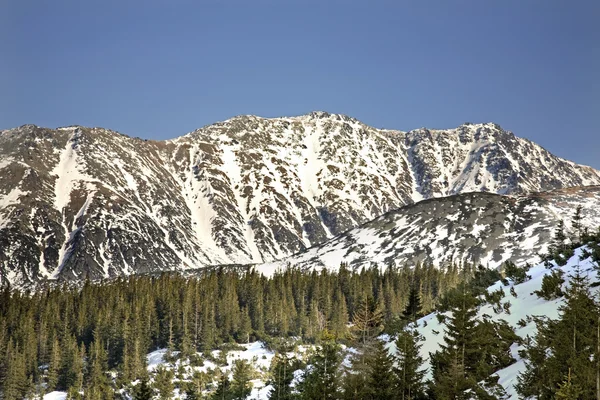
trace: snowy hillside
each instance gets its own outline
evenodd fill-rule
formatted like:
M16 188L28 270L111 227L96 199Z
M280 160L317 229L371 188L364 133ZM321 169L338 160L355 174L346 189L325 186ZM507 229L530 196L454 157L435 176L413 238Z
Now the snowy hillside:
M418 130L406 132L375 129L344 115L317 112L297 117L268 119L244 115L206 127L170 141L147 141L100 128L73 127L50 129L29 125L0 132L0 282L24 286L46 279L72 280L195 268L217 264L271 262L312 247L395 209L424 199L472 191L515 194L575 186L600 184L600 172L557 158L538 146L492 124L466 124L452 130Z
M527 274L531 276L531 279L521 284L514 285L511 281L509 286L504 286L499 282L487 289L490 293L501 288L507 293L501 303L510 302L510 313L503 310L495 312L492 305L486 304L479 309L478 318L488 316L497 321L501 319L506 321L514 328L517 335L524 339L528 336L533 337L536 332L536 326L532 318L536 316L545 316L555 320L558 316L558 308L564 299L560 298L551 301L547 301L537 296L533 291L540 290L544 276L556 269L563 271L565 281L563 289L569 284L570 276L574 274L578 265L583 276L588 276L591 282L598 282L597 272L590 258L580 261L583 249L577 249L574 255L565 266L561 267L554 265L552 269L546 268L543 264L539 264L530 269ZM420 353L427 362L425 367L428 367L429 359L429 353L438 350L440 343L443 343L444 325L440 323L434 313L421 318L418 322L418 330L424 337L424 342ZM524 347L514 343L511 349L512 355L517 362L498 372L499 382L505 389L512 399L518 399L513 385L517 382L516 378L525 368L525 364L518 354ZM516 297L509 294L511 287L516 291ZM526 325L519 324L522 319Z
M336 270L343 261L355 268L393 265L397 266L419 262L431 262L439 266L458 261L480 264L494 269L508 259L518 264L538 262L540 253L545 253L557 224L561 219L569 227L576 208L581 205L586 225L593 229L600 225L600 186L573 188L521 196L503 196L486 193L470 193L427 200L395 210L310 249L280 261L257 266L258 270L268 275L289 264L303 268L325 267Z

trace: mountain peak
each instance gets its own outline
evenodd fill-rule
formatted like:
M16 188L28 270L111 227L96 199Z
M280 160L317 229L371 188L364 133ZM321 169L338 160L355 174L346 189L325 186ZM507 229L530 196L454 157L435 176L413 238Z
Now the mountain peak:
M600 184L598 172L560 159L531 142L511 136L487 140L484 135L506 135L491 123L466 125L450 130L419 130L401 133L371 128L346 115L316 112L302 116L270 119L253 116L240 116L199 129L189 134L170 141L144 141L101 128L66 127L54 130L27 125L28 135L0 135L0 280L9 277L12 283L23 284L53 277L59 279L99 278L172 269L200 268L208 265L258 263L280 259L319 244L403 206L429 199L469 192L485 192L516 195L573 186Z

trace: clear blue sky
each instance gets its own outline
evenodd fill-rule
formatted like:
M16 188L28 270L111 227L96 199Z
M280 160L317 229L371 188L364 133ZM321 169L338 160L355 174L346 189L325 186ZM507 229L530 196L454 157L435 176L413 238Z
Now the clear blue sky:
M302 114L316 109L351 115L373 126L405 130L425 126L433 128L454 127L466 121L476 122L493 121L559 155L600 169L600 1L517 0L513 1L451 1L250 0L140 1L83 0L7 1L0 2L0 130L29 123L52 127L76 124L111 128L130 135L158 139L179 136L201 126L241 114L254 114L267 117Z

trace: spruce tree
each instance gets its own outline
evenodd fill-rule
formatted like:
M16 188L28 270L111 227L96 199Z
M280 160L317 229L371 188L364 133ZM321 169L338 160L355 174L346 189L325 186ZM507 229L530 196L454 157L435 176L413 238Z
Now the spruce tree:
M342 383L342 400L368 399L371 396L367 382L369 375L369 359L371 352L369 345L363 345L349 357L350 365L343 367L344 373Z
M268 383L272 386L268 394L268 400L292 400L293 398L291 384L294 378L293 369L293 359L284 351L275 355L272 361L271 370L271 378Z
M154 380L154 387L157 391L160 399L163 400L169 400L173 396L174 386L173 382L174 374L172 370L168 369L161 365L156 369Z
M421 317L421 301L420 297L419 290L416 284L411 285L408 302L403 312L403 318L407 321L411 323L416 323L417 319Z
M518 377L517 392L524 397L535 396L542 400L552 399L557 395L557 387L566 387L562 390L566 393L573 388L580 388L582 392L581 397L587 399L597 398L598 354L598 325L600 313L598 306L590 292L588 279L577 269L574 275L570 277L570 283L565 293L565 301L559 308L560 314L558 320L538 320L538 333L534 339L526 348L523 355L526 360L526 370Z
M26 364L24 354L10 341L7 353L7 369L3 384L3 400L21 400L26 394L28 390L28 380L26 370Z
M433 371L433 390L439 400L467 398L464 393L469 389L475 391L477 384L475 377L475 371L478 359L478 349L476 345L476 327L477 301L467 290L464 285L458 292L459 296L455 305L452 309L452 316L447 320L444 339L445 343L438 352L431 355L431 360Z
M556 400L579 400L584 392L581 387L572 383L572 379L571 375L570 370L565 380L560 384L558 389L556 393Z
M134 387L133 394L133 400L151 400L153 396L154 392L149 383L147 377L142 377L139 383Z
M225 373L222 373L220 378L216 389L213 393L211 397L212 400L233 400L233 397L231 389L231 382Z
M385 400L393 400L395 396L397 381L393 371L394 362L383 342L377 339L373 346L372 352L369 358L368 363L367 391L372 399Z
M251 394L252 388L252 384L250 381L252 380L253 368L249 362L245 360L238 360L233 363L232 374L231 391L233 400L244 400Z
M55 337L52 343L52 345L50 357L50 361L48 366L47 379L47 391L49 392L54 391L57 387L61 365L61 356L60 345L57 338Z
M325 331L321 336L321 343L317 348L315 353L311 360L310 365L305 371L305 376L304 380L300 386L301 398L304 400L335 400L339 398L339 381L340 383L339 369L341 361L339 351L339 345L335 342L335 338L329 332Z
M399 333L395 343L396 347L396 366L394 370L397 377L397 391L400 398L406 400L419 399L424 396L424 385L423 380L425 371L421 369L423 364L423 360L419 352L420 351L422 338L416 330L404 330Z

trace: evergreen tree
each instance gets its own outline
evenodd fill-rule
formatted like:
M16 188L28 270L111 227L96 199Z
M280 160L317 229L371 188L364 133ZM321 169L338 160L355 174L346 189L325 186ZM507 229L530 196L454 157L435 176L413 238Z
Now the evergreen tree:
M394 371L397 377L397 390L400 399L409 400L418 399L424 397L424 385L423 380L425 371L420 369L423 364L423 360L419 352L420 351L422 338L416 330L404 330L399 333L395 343L396 345L396 367Z
M139 383L134 387L133 394L133 400L151 400L153 396L153 390L150 385L147 377L142 377Z
M49 392L54 391L57 387L59 376L58 377L61 367L61 355L60 346L57 338L54 338L51 350L51 354L48 368L47 377L47 391Z
M268 400L290 400L294 398L292 391L291 384L294 378L293 369L293 359L284 351L275 355L272 361L271 370L271 378L269 383L272 387L268 394Z
M556 393L556 400L577 400L581 399L581 395L583 394L583 390L579 386L572 383L570 371L569 369L569 373L565 381L559 385L558 391Z
M238 360L234 362L232 370L232 377L231 388L232 398L236 400L245 400L250 394L252 389L251 378L252 380L253 369L250 363L245 360Z
M469 397L464 393L469 390L474 391L478 383L475 377L475 370L477 363L478 350L476 346L476 326L477 300L465 289L464 284L456 305L452 310L452 316L447 320L444 340L446 345L441 345L441 350L431 355L431 360L433 371L433 390L438 400L451 399L463 399Z
M3 400L21 400L26 394L28 390L28 380L26 370L25 358L22 352L10 342L7 353L7 369L3 384Z
M371 353L370 345L364 345L350 356L350 366L344 366L344 372L342 384L343 391L342 396L342 400L352 400L369 399L371 395L367 381L370 373L369 366L369 357Z
M525 397L534 396L542 400L551 399L557 396L557 387L562 387L565 395L578 388L582 389L581 398L590 399L597 397L598 356L598 334L600 314L598 307L590 292L588 279L577 269L575 275L570 277L570 284L565 293L565 302L559 307L560 315L558 320L538 320L538 332L534 340L527 345L523 355L526 360L526 370L518 377L517 392Z
M94 335L96 339L92 344L89 361L85 388L86 398L98 399L107 398L111 392L108 378L106 374L108 370L107 359L107 354L100 340L96 331Z
M413 284L410 289L408 303L406 307L403 312L403 318L407 321L412 323L416 323L417 319L421 317L421 301L419 291L417 285Z
M213 400L233 400L233 395L231 389L231 383L226 374L222 372L219 382L215 391L210 398Z
M157 391L161 400L166 400L171 399L173 395L174 387L173 381L174 375L173 371L164 367L161 364L156 370L154 381L154 387Z
M326 331L321 335L321 343L317 348L315 353L311 360L310 365L305 371L305 377L300 387L301 398L304 400L335 400L339 398L339 385L340 379L339 372L340 362L339 346L335 341L335 337Z
M373 346L373 352L369 358L368 365L367 390L371 399L384 400L391 400L395 399L395 394L397 383L396 377L393 372L394 362L383 342L377 339Z
M583 241L585 234L584 228L582 223L583 219L582 211L583 209L580 204L576 209L572 222L572 226L574 231L575 237L573 242L578 243L583 243Z

